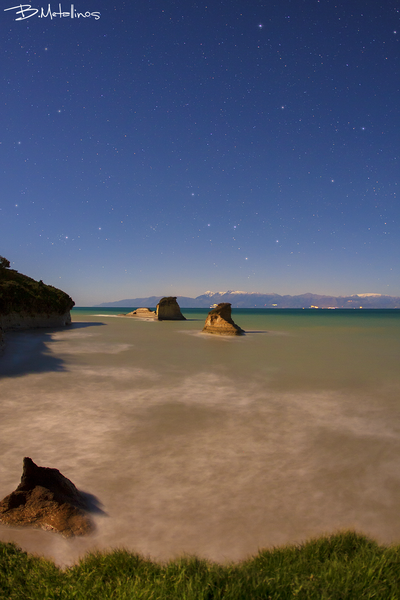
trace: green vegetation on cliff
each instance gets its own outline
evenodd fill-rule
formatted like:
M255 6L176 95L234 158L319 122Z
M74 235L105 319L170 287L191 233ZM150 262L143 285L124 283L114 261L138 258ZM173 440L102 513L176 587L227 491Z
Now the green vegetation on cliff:
M0 315L5 315L15 312L20 313L22 312L31 315L56 313L61 315L70 310L75 304L68 294L50 285L46 285L41 281L38 282L27 276L19 273L15 270L9 268L9 261L0 255Z
M394 600L400 598L400 546L383 547L364 536L350 531L309 541L299 546L291 546L261 551L254 557L236 564L221 565L194 557L180 558L162 565L123 550L118 550L107 554L97 553L88 555L77 565L62 571L49 561L25 553L12 544L0 543L0 598L11 600L32 599L126 600L130 599L177 600L230 600L325 599L365 599Z

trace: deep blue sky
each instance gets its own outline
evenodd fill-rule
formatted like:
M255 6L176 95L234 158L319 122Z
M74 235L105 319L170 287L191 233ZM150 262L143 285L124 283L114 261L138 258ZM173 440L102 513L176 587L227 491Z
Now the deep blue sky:
M341 295L370 292L400 295L400 237L399 233L400 127L400 4L391 0L334 2L329 0L233 1L147 0L113 3L108 0L75 0L75 12L101 12L100 18L42 17L49 4L31 3L38 13L21 21L13 0L1 0L0 27L1 68L0 109L0 254L8 258L17 270L68 291L79 305L157 294L197 296L207 290L238 290L295 294L309 292ZM50 3L52 12L59 12L59 3ZM62 12L70 12L71 4L63 3Z

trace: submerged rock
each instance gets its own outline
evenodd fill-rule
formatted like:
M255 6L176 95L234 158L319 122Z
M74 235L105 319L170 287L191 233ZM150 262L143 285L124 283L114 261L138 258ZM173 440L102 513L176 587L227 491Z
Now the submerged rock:
M0 522L14 526L29 526L59 532L65 537L85 535L91 532L94 528L92 521L86 511L89 509L85 496L77 489L73 483L54 468L39 467L29 457L25 457L23 463L23 470L21 481L16 490L4 498L0 503Z
M206 319L204 328L202 332L220 335L243 335L245 332L239 326L235 324L231 317L231 303L219 303L214 309L210 311Z
M157 305L156 313L158 320L187 320L182 314L176 297L163 297Z

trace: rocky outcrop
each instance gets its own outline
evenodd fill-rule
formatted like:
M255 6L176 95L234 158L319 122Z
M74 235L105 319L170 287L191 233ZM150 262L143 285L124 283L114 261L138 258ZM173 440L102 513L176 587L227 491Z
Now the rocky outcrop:
M156 315L159 320L186 320L182 314L180 310L179 304L177 302L177 297L163 297L157 305L156 310Z
M206 319L202 332L220 335L230 335L228 336L242 335L245 333L239 326L235 324L231 317L231 303L219 303L214 309L210 311Z
M70 480L65 477L56 469L37 466L31 458L25 457L23 463L23 472L20 483L15 491L3 499L0 503L0 522L11 526L29 526L59 532L65 537L79 536L88 534L95 528L87 512L89 508L84 495L80 492Z
M4 330L13 330L37 328L50 327L59 327L66 326L71 324L71 316L69 311L63 314L59 314L55 312L49 313L38 313L34 315L21 311L23 312L12 312L6 315L0 315L0 327Z
M121 315L122 316L130 317L147 318L156 318L156 312L144 307L141 307L129 313Z
M59 327L71 324L70 311L75 304L70 296L61 290L50 285L44 284L41 280L37 281L8 267L9 261L0 256L0 260L0 284L0 326L5 331L9 329L25 329L41 327Z

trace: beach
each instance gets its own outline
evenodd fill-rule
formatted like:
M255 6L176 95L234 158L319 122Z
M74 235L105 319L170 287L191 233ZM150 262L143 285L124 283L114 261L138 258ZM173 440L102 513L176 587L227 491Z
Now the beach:
M0 448L0 498L18 486L24 456L30 456L38 465L57 468L80 489L96 496L102 510L93 515L97 531L86 538L64 539L56 533L0 526L0 540L17 542L23 549L50 557L61 565L71 564L89 550L123 547L162 561L187 553L223 562L245 558L262 548L300 541L348 527L361 531L384 543L400 542L398 507L400 500L400 370L400 311L232 310L233 320L248 333L241 338L224 338L200 333L208 310L182 309L187 321L149 321L118 316L122 309L73 309L71 328L8 333L6 347L0 359Z

